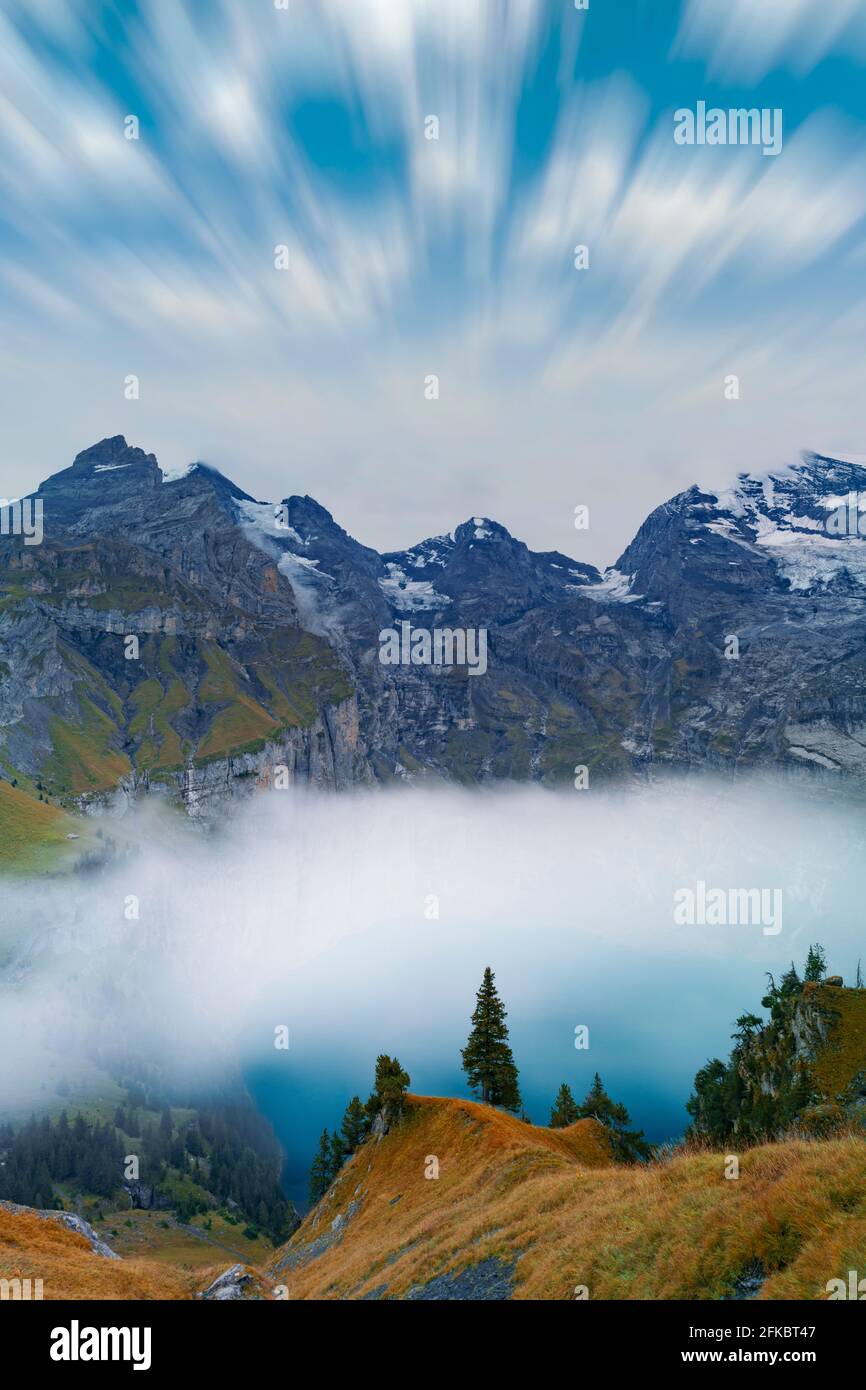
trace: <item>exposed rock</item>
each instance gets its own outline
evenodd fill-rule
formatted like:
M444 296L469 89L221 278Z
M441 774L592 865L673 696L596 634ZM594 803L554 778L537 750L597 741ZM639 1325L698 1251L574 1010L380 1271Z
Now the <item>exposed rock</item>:
M123 1185L130 1198L131 1207L135 1209L142 1209L149 1210L154 1206L154 1187L139 1180L126 1180Z
M289 1270L299 1268L322 1255L333 1246L341 1241L349 1224L361 1208L362 1204L361 1200L352 1200L343 1214L339 1213L331 1220L328 1230L311 1241L291 1247L291 1241L278 1260L270 1267L269 1272L275 1279ZM320 1206L327 1203L327 1193Z
M757 1298L767 1278L766 1272L759 1263L753 1263L738 1278L729 1297L733 1301L749 1301Z
M155 458L116 436L86 449L38 490L45 507L45 541L29 548L19 536L0 537L0 566L9 596L0 609L0 737L4 768L49 781L48 793L69 805L163 793L181 801L199 819L217 812L226 799L273 787L278 767L291 782L337 789L361 782L415 779L571 781L578 762L598 777L646 777L657 767L781 768L798 780L866 779L866 538L829 529L831 502L866 491L866 468L816 454L769 476L741 475L727 491L687 490L652 512L614 567L604 573L558 552L534 552L494 521L478 516L402 552L379 553L353 539L318 502L290 495L275 512L202 463L166 483ZM484 629L491 680L461 668L379 662L379 633L404 622L418 628ZM100 752L85 782L66 784L52 760L57 730L89 728ZM130 633L140 640L137 662L124 659L124 641Z
M260 1278L240 1262L230 1267L198 1295L202 1300L213 1301L262 1300L266 1295Z
M413 1286L405 1295L407 1300L418 1301L507 1301L512 1297L514 1288L514 1262L508 1263L495 1257L490 1257L455 1273L435 1277L422 1285Z
M87 1221L73 1213L44 1209L38 1209L2 1200L0 1206L9 1211L16 1213L24 1213L57 1222L85 1238L94 1254L110 1259L117 1260L122 1258L108 1246L97 1234L93 1228Z
M389 1124L386 1111L383 1109L376 1114L373 1120L370 1130L370 1137L374 1139L378 1144L389 1131Z

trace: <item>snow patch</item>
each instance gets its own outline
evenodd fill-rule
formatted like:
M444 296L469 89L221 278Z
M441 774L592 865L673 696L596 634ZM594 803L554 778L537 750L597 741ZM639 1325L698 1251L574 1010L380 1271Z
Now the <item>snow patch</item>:
M393 607L400 611L419 611L440 609L448 606L451 600L435 591L432 581L424 580L410 579L402 568L394 562L389 562L386 566L388 577L378 581L384 596Z
M180 468L171 470L162 469L162 482L165 484L172 483L186 478L197 466L194 461Z
M630 590L635 576L623 574L613 566L604 571L603 579L597 583L580 586L576 585L566 585L568 589L578 590L587 597L598 602L617 602L628 603L638 601L643 595L632 594Z
M236 505L245 518L244 529L251 530L261 536L281 540L288 540L303 546L308 544L294 528L281 522L282 508L276 504L237 500ZM256 536L249 537L256 543Z

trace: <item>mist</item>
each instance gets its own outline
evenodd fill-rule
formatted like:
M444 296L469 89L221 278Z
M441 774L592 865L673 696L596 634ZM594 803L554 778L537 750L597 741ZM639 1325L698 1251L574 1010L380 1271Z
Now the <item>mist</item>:
M830 970L852 981L863 945L862 906L866 877L863 802L808 782L764 779L723 783L702 777L627 789L552 792L530 787L475 791L415 786L332 795L295 789L266 793L233 808L222 828L207 833L153 800L118 821L106 815L99 823L115 857L99 870L71 876L0 882L0 1115L59 1105L58 1082L104 1091L107 1074L128 1075L132 1059L144 1057L170 1083L190 1090L242 1074L288 1150L288 1190L298 1194L317 1134L336 1125L351 1094L368 1095L377 1053L398 1054L418 1093L466 1095L459 1059L484 965L492 965L505 1003L527 1113L544 1124L562 1080L582 1099L596 1071L654 1141L682 1133L693 1073L712 1055L726 1056L737 1014L759 1008L766 975L803 961L812 940L824 944ZM677 925L674 896L700 882L725 890L757 888L780 893L780 931L770 934L761 923ZM575 1048L577 1026L589 1027L589 1049ZM288 1029L288 1049L274 1046L281 1027Z

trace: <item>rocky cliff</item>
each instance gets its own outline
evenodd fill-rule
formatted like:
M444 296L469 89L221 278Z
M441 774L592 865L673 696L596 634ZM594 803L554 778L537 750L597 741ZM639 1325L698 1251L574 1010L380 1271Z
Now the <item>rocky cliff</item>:
M602 573L563 554L533 552L495 522L477 516L404 552L380 554L355 540L309 496L261 504L203 463L166 476L154 457L116 437L97 443L44 483L32 500L44 509L42 544L9 533L0 539L0 778L29 798L65 807L159 791L180 799L196 814L280 777L327 787L429 776L471 783L507 778L569 783L580 765L593 779L640 775L658 767L734 769L768 767L835 779L866 777L866 541L859 533L858 499L866 489L866 467L816 454L760 477L745 475L717 494L690 489L654 511L614 567ZM382 664L379 633L405 623L412 628L485 630L488 669L473 675L467 665Z

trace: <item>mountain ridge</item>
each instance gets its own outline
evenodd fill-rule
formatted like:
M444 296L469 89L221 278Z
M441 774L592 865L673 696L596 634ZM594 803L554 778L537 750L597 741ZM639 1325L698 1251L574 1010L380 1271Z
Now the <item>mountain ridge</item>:
M286 1286L289 1299L463 1301L623 1299L827 1298L829 1277L857 1267L855 1255L863 1234L863 1217L852 1209L866 1160L862 1138L847 1137L809 1143L795 1138L742 1151L737 1183L725 1179L725 1151L677 1152L642 1166L611 1163L602 1125L585 1119L564 1130L543 1129L473 1102L444 1098L407 1096L408 1120L361 1146L268 1269L269 1278Z
M603 572L556 551L534 551L489 517L472 516L448 533L381 554L352 537L315 498L294 494L277 503L259 502L206 463L166 475L155 457L117 435L91 445L29 495L44 508L42 545L12 534L0 537L0 780L67 810L160 791L202 816L274 779L277 767L291 780L332 788L430 777L469 785L505 779L569 786L581 767L593 781L645 776L666 768L728 773L771 767L799 776L866 777L866 542L858 530L866 466L809 452L798 464L740 476L726 489L689 488L654 509L614 565ZM486 631L488 671L472 680L466 666L384 665L378 658L379 633L405 621L416 626Z

